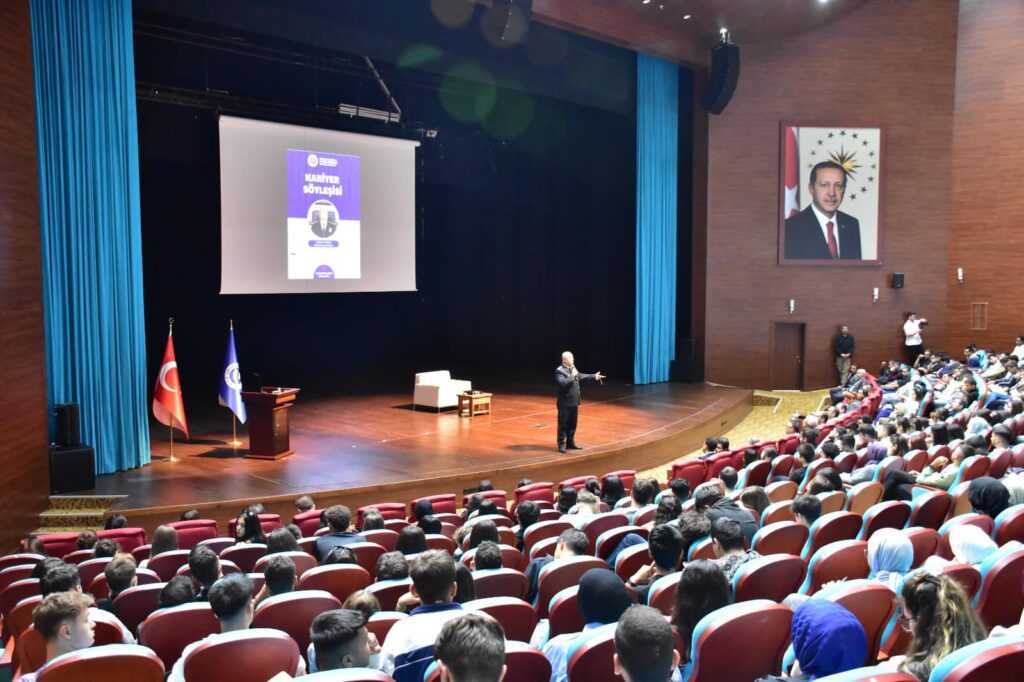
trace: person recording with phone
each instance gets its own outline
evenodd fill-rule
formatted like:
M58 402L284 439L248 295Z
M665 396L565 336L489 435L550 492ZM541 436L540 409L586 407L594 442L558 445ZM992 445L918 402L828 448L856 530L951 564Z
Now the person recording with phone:
M555 379L558 386L557 402L558 422L557 444L560 453L564 453L569 449L582 449L574 440L577 423L580 400L580 392L579 381L584 380L595 380L603 383L605 376L599 372L592 374L580 373L575 367L573 354L566 350L562 355L562 363L555 371Z
M913 367L921 354L923 346L922 333L922 329L929 323L926 319L920 318L913 312L909 312L907 319L903 327L903 332L905 336L905 345L907 349L909 365Z

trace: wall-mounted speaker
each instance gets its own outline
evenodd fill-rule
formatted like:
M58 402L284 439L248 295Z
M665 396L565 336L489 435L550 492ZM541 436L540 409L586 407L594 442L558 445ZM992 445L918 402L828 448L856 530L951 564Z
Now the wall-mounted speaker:
M892 288L897 289L903 289L905 282L904 277L904 273L898 272L892 274Z
M51 494L58 494L88 490L92 490L95 486L95 474L94 451L91 446L83 445L75 447L50 447L50 478Z
M704 106L711 114L720 114L725 109L732 97L738 82L740 70L740 52L738 46L730 42L727 34L723 34L722 40L712 49L710 74L704 95Z
M75 447L81 444L80 430L79 405L75 403L54 405L56 428L56 444L61 447Z

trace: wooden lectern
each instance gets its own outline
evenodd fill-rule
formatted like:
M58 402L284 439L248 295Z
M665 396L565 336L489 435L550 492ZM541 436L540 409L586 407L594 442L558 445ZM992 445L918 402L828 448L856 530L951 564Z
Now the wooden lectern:
M289 445L289 411L300 389L296 388L270 387L263 387L259 392L243 391L242 395L247 409L250 446L246 458L270 460L278 460L294 454Z

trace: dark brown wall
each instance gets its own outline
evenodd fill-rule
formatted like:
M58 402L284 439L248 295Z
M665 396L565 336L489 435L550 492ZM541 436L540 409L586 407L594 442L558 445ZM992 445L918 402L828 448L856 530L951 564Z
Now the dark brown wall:
M1024 41L1020 32L1024 24L1024 4L1018 0L961 0L957 51L955 111L953 141L953 179L949 241L947 335L950 348L957 349L969 342L1005 350L1011 347L1015 336L1024 334L1021 294L1024 290L1024 228L1021 223L1024 212L1024 193L1015 185L1024 168ZM988 302L988 330L971 330L971 303ZM964 268L964 284L956 282L956 267Z
M36 144L29 8L28 0L0 3L0 131L0 375L5 383L0 395L0 520L0 552L14 547L17 537L39 525L37 515L47 505L48 473L45 370L43 335L41 267L40 263Z
M706 328L706 378L713 382L759 388L770 388L770 332L773 321L806 322L805 386L810 389L836 383L830 344L838 324L847 323L858 341L856 359L869 367L902 351L901 326L905 311L913 309L933 320L933 342L943 330L947 275L946 229L949 222L957 20L956 0L874 0L818 31L784 42L742 48L742 71L736 94L723 115L711 117L709 133ZM777 257L780 122L885 126L886 149L883 265L836 269L819 266L778 266ZM889 288L892 271L906 272L907 287L900 292ZM871 303L872 287L880 288L880 302ZM788 299L796 299L796 314L788 315Z

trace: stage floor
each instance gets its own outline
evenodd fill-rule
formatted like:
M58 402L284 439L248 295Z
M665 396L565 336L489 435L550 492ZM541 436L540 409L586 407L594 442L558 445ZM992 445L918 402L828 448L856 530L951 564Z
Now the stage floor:
M471 418L411 408L411 392L323 397L300 394L291 412L291 445L296 454L279 462L243 459L247 438L243 428L238 433L243 445L237 450L230 448L230 412L221 407L203 415L190 414L191 442L174 441L175 462L168 461L167 428L154 422L151 432L153 463L142 468L98 477L94 494L128 495L117 511L211 504L319 492L358 489L386 496L389 489L415 481L494 477L505 471L510 482L521 471L535 480L561 480L542 477L572 462L593 462L595 467L621 462L616 468L639 468L627 455L673 439L685 434L689 445L732 426L750 410L751 390L671 383L638 386L607 382L603 386L587 382L576 439L585 449L566 456L557 452L554 391L549 382L539 379L486 387L494 394L491 414ZM685 451L674 451L666 460Z

